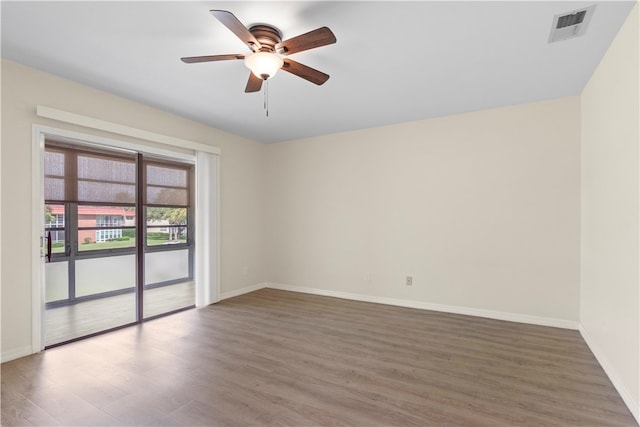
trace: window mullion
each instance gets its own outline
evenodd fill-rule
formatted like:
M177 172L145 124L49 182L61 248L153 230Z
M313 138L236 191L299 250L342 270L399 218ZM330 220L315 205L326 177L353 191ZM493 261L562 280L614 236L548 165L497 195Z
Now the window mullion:
M75 281L76 277L75 270L75 263L78 250L78 235L77 231L78 225L78 207L77 203L65 203L66 231L66 240L68 244L66 251L68 255L68 297L71 301L75 300L76 294L76 285Z
M137 275L136 279L137 293L137 321L142 322L144 314L144 297L143 293L145 277L144 273L145 263L144 251L145 243L145 230L146 218L144 206L145 177L144 168L143 155L138 152L136 165L137 169L136 184L136 245Z

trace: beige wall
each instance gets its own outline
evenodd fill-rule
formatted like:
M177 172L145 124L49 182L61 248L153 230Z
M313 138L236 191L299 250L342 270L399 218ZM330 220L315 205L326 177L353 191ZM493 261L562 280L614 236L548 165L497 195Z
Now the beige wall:
M640 257L639 247L640 219L639 201L640 191L639 144L640 140L639 119L640 115L639 100L639 7L636 5L583 92L581 99L582 123L582 254L581 321L585 338L629 406L639 419L640 389L640 283L639 279Z
M2 295L2 354L19 354L29 350L31 345L31 191L31 167L32 123L103 136L105 134L38 117L35 113L38 104L180 138L220 147L222 151L221 164L221 293L227 292L260 282L263 276L262 249L262 200L263 154L266 146L179 117L7 61L2 61L2 129L1 133L2 251L1 291Z
M267 204L268 280L277 284L510 313L578 322L579 315L579 212L580 106L578 97L498 109L269 145L267 152ZM406 275L413 275L413 286L405 286Z

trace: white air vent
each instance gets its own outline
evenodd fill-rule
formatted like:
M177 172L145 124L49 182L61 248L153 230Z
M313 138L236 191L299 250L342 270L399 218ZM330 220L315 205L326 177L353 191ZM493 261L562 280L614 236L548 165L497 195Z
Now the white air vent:
M593 5L586 8L576 10L554 16L549 39L549 43L565 40L581 36L585 33L594 11L596 5Z

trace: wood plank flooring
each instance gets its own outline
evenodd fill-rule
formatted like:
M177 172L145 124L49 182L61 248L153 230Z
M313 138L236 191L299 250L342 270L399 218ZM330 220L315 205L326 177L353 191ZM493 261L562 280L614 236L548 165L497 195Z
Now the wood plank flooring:
M372 426L633 426L637 424L577 331L535 326L265 289L227 300L201 310L191 310L2 364L2 425L185 425Z

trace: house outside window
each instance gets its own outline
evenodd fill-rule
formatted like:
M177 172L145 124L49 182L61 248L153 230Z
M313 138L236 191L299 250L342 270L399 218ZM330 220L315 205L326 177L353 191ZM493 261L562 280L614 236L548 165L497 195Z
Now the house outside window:
M55 214L51 213L49 218L50 220L45 223L45 228L64 228L65 224L64 219L64 214ZM51 230L51 240L53 243L60 242L65 242L65 230Z
M122 227L125 223L125 217L120 215L96 215L96 227ZM112 229L96 230L96 235L95 242L103 242L124 237L122 234L122 229L118 228L116 229Z
M120 215L96 215L96 227L119 227L124 225L124 217Z

